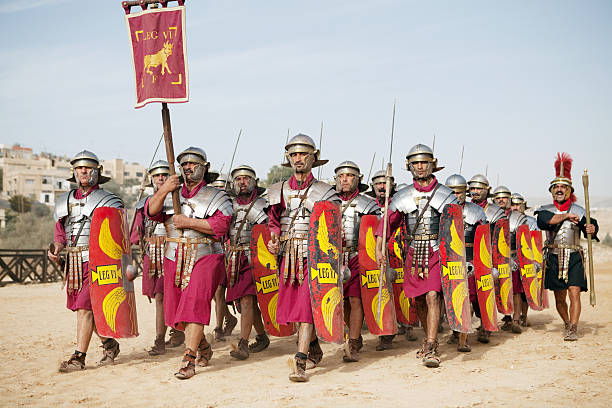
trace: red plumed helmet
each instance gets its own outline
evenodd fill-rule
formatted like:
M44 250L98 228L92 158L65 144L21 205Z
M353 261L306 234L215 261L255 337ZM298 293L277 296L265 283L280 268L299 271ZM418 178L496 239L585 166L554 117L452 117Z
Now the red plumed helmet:
M576 198L574 194L573 195L574 189L572 185L571 172L572 164L573 160L569 154L565 152L558 153L554 164L555 170L555 178L550 182L549 191L553 192L552 191L553 186L557 184L561 184L569 186L571 189L571 193L570 197L571 202L575 202Z

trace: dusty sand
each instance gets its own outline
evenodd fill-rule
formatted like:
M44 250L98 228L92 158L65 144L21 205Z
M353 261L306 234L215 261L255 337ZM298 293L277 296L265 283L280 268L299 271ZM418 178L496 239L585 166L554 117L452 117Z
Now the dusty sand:
M493 335L490 345L481 345L470 335L473 351L468 354L457 353L454 346L441 344L442 364L438 369L427 369L414 356L422 337L422 329L416 329L419 340L413 343L397 337L393 350L378 353L374 350L377 339L365 333L365 345L360 363L343 364L341 347L334 344L323 344L325 355L321 365L310 373L310 383L295 384L288 381L287 359L295 352L295 338L273 339L269 349L241 363L231 359L229 341L213 344L214 354L210 367L199 369L195 377L187 381L176 380L172 375L177 369L182 350L173 349L163 356L150 358L144 351L153 341L154 307L142 296L137 296L140 337L121 341L121 352L114 366L96 368L95 363L100 357L99 340L93 340L88 354L87 371L60 375L57 371L58 363L74 351L76 315L65 308L65 296L59 284L15 285L0 288L0 312L3 317L0 333L0 355L4 363L0 368L0 405L5 406L71 406L77 404L100 407L135 406L157 407L166 406L277 406L281 407L300 406L406 406L410 404L459 407L468 406L610 406L612 372L612 301L608 295L612 290L612 266L609 249L598 246L594 253L602 262L596 262L597 307L590 307L588 293L582 296L583 307L578 343L563 342L561 336L562 323L554 309L530 313L531 326L519 335L500 332ZM235 332L230 341L236 343L238 338Z

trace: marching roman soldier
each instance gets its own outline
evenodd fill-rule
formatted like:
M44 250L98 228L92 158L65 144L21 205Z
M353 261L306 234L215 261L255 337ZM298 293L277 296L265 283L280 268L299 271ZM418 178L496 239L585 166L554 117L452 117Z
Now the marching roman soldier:
M110 179L102 174L103 168L97 156L90 151L84 150L75 155L70 162L73 175L67 180L76 183L77 187L59 196L56 201L54 213L55 228L53 249L48 251L48 257L56 263L60 263L59 253L65 248L67 252L67 258L65 264L65 273L67 285L67 308L77 312L77 348L69 359L61 363L59 371L64 372L76 371L85 369L85 361L92 334L97 331L95 326L90 295L89 240L92 216L95 209L101 207L123 208L123 201L114 194L99 187ZM114 339L99 336L102 342L103 356L98 365L112 364L119 353L119 343Z
M208 173L209 165L205 152L198 147L189 147L177 156L184 182L180 184L178 175L170 176L166 181L145 204L145 213L151 220L164 223L167 233L164 263L164 313L167 326L184 331L186 348L179 371L174 375L180 379L187 379L195 375L195 365L205 367L214 353L204 336L204 326L210 324L211 304L215 291L223 279L225 266L221 241L228 233L233 211L231 200L225 192L207 185L213 177ZM180 188L180 198L181 214L175 214L173 208L165 203L167 194Z
M362 306L360 279L361 273L358 254L359 240L359 230L362 216L370 214L380 215L380 208L374 199L360 193L368 189L368 185L361 183L363 177L357 164L351 161L344 161L335 168L335 174L336 188L342 201L343 256L342 265L350 269L350 279L343 285L345 321L349 329L348 344L343 359L346 363L359 361L359 352L363 345L363 339L361 335L361 330L364 317Z
M484 175L477 174L472 177L468 183L469 191L471 198L471 202L480 206L485 212L487 218L487 222L491 224L491 231L493 231L495 223L499 220L506 217L503 209L496 204L488 202L487 198L490 196L490 186L488 180Z
M440 307L441 277L439 247L440 219L445 204L458 204L458 202L451 189L439 183L433 173L440 170L431 148L420 143L411 148L406 158L407 167L413 175L414 183L398 191L394 196L389 206L389 230L394 232L404 220L407 230L407 241L404 245L404 291L406 297L415 299L418 316L425 330L426 336L421 349L416 356L423 359L423 363L429 367L438 367L440 362L437 351L438 347L437 335L440 315ZM376 256L378 265L386 265L382 237L384 223L380 222L377 233Z
M215 303L216 326L214 330L215 341L225 341L225 338L230 336L238 321L236 317L232 315L228 307L228 303L226 299L226 286L227 288L226 276L224 275L223 281L216 290L214 299ZM231 183L227 174L221 172L209 185L223 190L229 194L231 190Z
M475 278L473 272L474 243L477 226L486 223L486 216L483 209L479 205L470 202L466 202L467 188L467 182L464 177L459 174L453 174L447 178L445 185L452 189L463 211L465 243L466 253L466 262L468 266L468 278L470 301L475 314L479 318L481 318L480 310L477 298ZM453 332L448 341L451 344L457 344L457 350L461 352L470 352L471 348L467 341L467 333ZM481 326L478 330L478 340L483 343L489 343L489 332L484 330Z
M293 369L289 376L290 381L300 382L309 381L305 371L308 363L308 368L314 367L321 361L323 354L314 330L314 323L309 286L303 282L303 275L308 276L307 264L309 219L314 205L317 201L330 201L340 204L341 200L333 187L326 183L316 180L312 173L312 168L325 164L328 160L321 160L314 142L308 135L298 134L290 139L285 147L287 162L282 165L293 168L294 173L288 181L276 183L269 187L268 194L270 209L268 213L271 236L268 248L272 254L280 254L281 259L277 313L276 317L279 324L300 323L298 338L298 350L293 361Z
M372 177L370 186L371 190L365 193L375 198L377 205L382 209L384 208L386 187L386 174L385 170L378 170ZM379 337L379 343L376 347L376 351L383 351L394 348L392 342L396 335L383 335ZM413 327L409 325L405 325L398 321L398 330L397 335L404 335L408 341L416 341L417 339L413 332ZM391 178L391 189L389 193L390 200L397 191L398 187L394 180L393 175Z
M147 352L152 356L165 354L167 347L179 347L184 341L184 333L172 328L169 342L165 342L166 327L163 306L163 287L164 283L163 272L163 263L166 232L164 224L150 220L144 216L144 207L148 196L136 203L134 221L130 239L132 244L139 245L143 251L143 258L142 293L150 299L155 299L156 321L156 337L153 345ZM152 164L148 171L154 191L157 191L167 178L170 170L167 161L159 160Z
M247 165L241 165L231 171L231 185L234 195L232 199L234 215L230 228L229 245L226 251L227 277L227 290L226 297L228 302L239 301L241 317L241 336L237 349L230 351L231 356L242 361L249 357L249 352L257 353L266 349L270 342L264 328L261 314L256 297L256 287L251 270L250 238L253 225L267 223L268 219L266 212L268 204L264 198L259 197L266 189L257 185L258 180L254 169ZM253 325L257 333L255 342L249 345L248 339Z
M511 196L510 201L511 210L519 212L525 215L526 223L529 227L530 231L539 231L536 218L525 214L527 208L527 204L524 198L521 194L517 193L513 193ZM527 300L523 292L521 297L522 299L520 320L520 324L522 327L526 327L530 326L529 322L527 318L529 307Z
M513 317L507 315L503 317L504 324L500 329L518 334L522 333L521 324L521 315L523 310L525 310L525 326L526 324L526 310L528 309L527 300L521 280L521 275L518 262L517 251L516 234L519 226L527 223L526 216L521 212L511 210L511 193L508 187L501 185L494 189L492 195L493 199L499 207L503 209L509 221L509 226L511 246L511 263L512 277L513 299Z
M545 288L554 291L557 311L565 324L564 341L574 341L578 340L577 327L581 310L581 304L580 297L581 291L587 291L587 283L585 275L583 250L580 244L580 233L592 235L596 241L599 228L596 220L591 218L591 224L586 223L586 210L575 203L576 199L572 185L571 172L572 158L566 153L559 153L555 162L555 172L556 176L550 183L549 190L552 194L553 203L541 206L536 211L538 227L546 232L544 267L545 279ZM570 300L569 314L566 300L568 291Z
M537 219L524 213L529 207L527 207L527 203L525 199L521 194L517 193L512 193L510 201L512 211L518 211L525 214L528 226L531 231L535 231L539 230L537 223Z

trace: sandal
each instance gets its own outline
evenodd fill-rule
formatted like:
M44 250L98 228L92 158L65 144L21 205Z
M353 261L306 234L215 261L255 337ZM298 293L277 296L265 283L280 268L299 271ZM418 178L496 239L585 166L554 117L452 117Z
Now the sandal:
M179 371L174 374L176 378L181 379L189 379L195 375L195 362L196 356L193 350L187 348L184 353L182 363Z
M203 337L198 347L198 357L196 363L199 367L204 367L208 366L209 362L213 355L213 352L211 347L204 337Z
M64 361L60 364L59 371L60 372L64 373L76 371L80 371L85 369L85 356L78 358L75 352L67 361Z
M437 354L438 341L435 339L432 341L427 341L425 345L426 350L423 358L423 362L426 367L435 368L439 367L440 363L440 360Z

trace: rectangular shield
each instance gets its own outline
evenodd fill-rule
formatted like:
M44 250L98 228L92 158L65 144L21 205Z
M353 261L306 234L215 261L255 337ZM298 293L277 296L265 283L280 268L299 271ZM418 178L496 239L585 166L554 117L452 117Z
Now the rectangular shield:
M105 337L119 338L134 337L138 335L138 329L134 289L133 284L126 276L126 268L131 262L131 245L129 241L127 214L127 210L107 207L100 207L94 210L91 223L89 243L90 295L95 324L99 335Z
M512 278L510 268L510 240L509 223L508 219L504 218L496 222L492 239L493 266L497 271L497 276L494 280L497 308L500 313L506 315L511 315L513 312L513 301Z
M550 307L548 301L548 295L544 287L543 270L543 244L542 231L538 230L533 230L535 231L530 231L531 235L531 246L534 257L534 265L536 265L537 273L538 284L540 297L539 303L544 310Z
M395 280L392 285L397 321L405 325L415 325L419 322L414 305L414 300L406 297L403 288L404 278L403 243L402 235L406 226L402 222L402 226L397 229L391 236L388 243L388 254L389 264L391 268L395 269L397 275Z
M380 221L376 215L366 215L362 217L359 232L359 246L358 253L361 272L360 281L362 305L367 326L370 332L375 335L388 335L395 334L397 331L395 308L393 300L393 288L392 283L383 276L383 286L379 294L380 271L376 263L375 254L376 239L374 234ZM379 297L381 310L380 317L378 313Z
M311 214L308 235L308 283L310 290L315 329L321 339L330 342L343 343L344 339L343 303L343 285L340 276L341 257L342 253L341 218L341 212L339 204L326 201L320 201L314 204Z
M442 287L450 329L458 332L467 333L471 331L471 308L469 298L469 291L466 272L464 229L462 210L460 206L455 204L447 204L443 210L440 222L440 244L439 249L442 278Z
M134 70L136 98L135 108L140 108L151 102L179 103L188 101L189 91L189 83L187 63L185 25L185 6L150 9L140 12L125 15Z
M478 302L481 314L481 319L483 328L488 331L498 331L497 318L497 312L495 302L495 297L494 282L492 272L492 255L490 229L489 223L478 226L475 231L473 263L475 268L474 275Z
M534 264L534 256L531 247L531 234L528 225L525 224L518 227L516 233L516 239L517 255L520 271L520 277L527 301L530 307L535 310L542 310L540 303L540 297L539 282L537 276L536 268Z
M267 225L263 224L253 226L250 245L251 262L253 277L256 285L257 299L266 331L272 336L281 337L289 336L295 333L296 329L295 324L280 325L276 318L278 301L279 279L277 258L269 252L267 245L271 238L270 230Z

